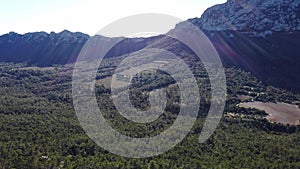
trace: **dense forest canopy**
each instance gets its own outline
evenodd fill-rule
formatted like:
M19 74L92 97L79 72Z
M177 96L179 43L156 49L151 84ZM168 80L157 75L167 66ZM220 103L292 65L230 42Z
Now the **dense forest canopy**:
M197 121L188 136L179 144L169 151L158 156L144 159L133 159L122 157L112 154L98 146L87 136L81 127L75 114L72 104L71 84L72 76L72 65L42 68L34 67L26 67L22 64L1 63L0 72L1 76L0 87L0 122L0 167L5 168L146 168L243 168L247 167L284 168L299 167L300 143L300 131L298 126L272 123L266 120L267 114L263 111L238 107L237 104L253 100L265 102L282 102L299 105L300 97L290 92L270 86L265 86L251 74L234 67L226 68L228 91L228 97L225 112L221 122L211 138L202 144L198 144L198 138L209 107L209 83L205 72L198 72L197 80L208 90L201 90L202 100ZM148 105L147 95L142 94L150 89L163 87L167 91L169 99L165 114L152 123L144 125L133 123L118 114L109 98L110 92L105 83L112 72L108 69L98 71L96 87L96 92L98 103L106 103L101 107L105 117L115 129L127 135L137 137L152 136L157 134L172 125L179 107L172 102L178 102L178 91L174 82L168 75L160 72L154 72L149 79L149 72L144 72L138 83L134 83L137 79L133 79L131 90L131 99L136 107L144 110ZM107 59L106 61L111 63L117 60ZM240 96L245 96L242 100Z

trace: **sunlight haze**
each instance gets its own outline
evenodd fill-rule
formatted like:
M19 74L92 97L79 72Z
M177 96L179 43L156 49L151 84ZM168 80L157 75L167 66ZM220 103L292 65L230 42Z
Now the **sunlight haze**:
M166 0L162 1L156 0L147 1L137 0L128 0L124 1L118 0L103 1L95 0L66 0L62 1L56 0L43 0L45 1L35 0L26 1L20 0L11 0L9 1L0 1L0 19L1 25L0 30L0 34L4 34L13 31L21 34L29 32L44 31L49 33L50 31L59 32L66 29L77 33L77 31L93 35L100 29L112 22L123 17L143 13L160 13L175 16L181 19L185 20L187 19L201 16L205 9L216 4L220 4L225 2L225 0Z

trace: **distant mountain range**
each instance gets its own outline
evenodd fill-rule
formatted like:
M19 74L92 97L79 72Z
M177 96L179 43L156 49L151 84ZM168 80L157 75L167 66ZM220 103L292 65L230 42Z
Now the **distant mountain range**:
M209 38L217 50L220 56L224 66L235 66L251 72L261 79L263 82L285 88L293 91L300 92L300 21L300 0L228 0L226 3L214 6L206 10L200 18L195 18L187 20L198 26ZM29 33L22 35L13 32L0 36L0 62L26 62L30 65L47 66L55 64L65 64L74 62L85 42L89 39L88 35L78 32L74 33L67 31L56 33L53 32L49 34L44 32ZM156 36L158 37L126 39L114 47L107 56L118 56L136 51L144 48L148 46L162 45L163 42L172 50L178 50L178 47L172 47L173 41L162 41L162 36Z
M45 32L41 32L29 33L22 35L13 32L0 36L0 62L25 62L29 65L45 66L49 66L57 64L63 64L74 63L82 48L87 41L91 37L85 34L78 32L75 33L65 30L63 32L57 33L52 32L49 34ZM114 47L107 55L109 57L114 56L118 56L139 50L147 46L148 41L152 41L158 37L154 37L152 38L138 38L126 39L121 42ZM130 47L128 46L130 43Z
M11 32L0 37L0 61L9 62L28 62L28 64L32 64L40 66L48 66L54 64L63 64L75 61L76 58L81 49L90 36L82 33L72 33L68 31L64 31L60 33L56 33L52 32L50 34L43 32L28 33L23 35Z

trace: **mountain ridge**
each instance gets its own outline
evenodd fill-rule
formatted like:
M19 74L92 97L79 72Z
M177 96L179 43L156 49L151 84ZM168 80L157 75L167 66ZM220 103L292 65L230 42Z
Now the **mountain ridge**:
M13 32L8 33L0 36L0 62L25 62L29 65L45 66L49 66L57 64L67 64L75 62L84 44L88 41L91 36L80 32L71 32L67 30L57 33L53 32L49 33L43 32L36 32L32 33L20 34ZM160 36L156 37L144 38L126 38L111 49L107 55L107 57L118 56L136 51L146 47L148 43L149 43ZM102 36L100 35L94 35L97 36Z
M208 37L218 52L225 67L231 67L233 66L241 68L252 73L265 83L278 86L293 91L300 92L300 79L298 73L300 70L300 48L298 47L300 36L300 1L294 0L285 0L271 1L253 0L249 1L241 0L228 0L226 3L217 5L207 9L200 18L194 18L188 20L200 28ZM50 32L49 34L45 32L29 33L22 35L13 32L0 36L0 62L26 62L30 65L45 66L49 66L55 64L61 64L74 63L81 49L90 36L79 32L71 32L66 30L59 33ZM158 37L125 39L114 47L107 55L108 57L119 56L143 49L157 41L162 39L160 35ZM177 44L167 40L163 46L175 52L179 50ZM272 24L265 26L260 23L273 17ZM278 26L275 21L284 23ZM259 13L264 15L253 15ZM262 28L257 29L258 25ZM187 48L181 47L185 50Z
M45 66L53 64L67 63L74 62L83 45L88 40L89 36L85 34L77 32L73 33L65 30L59 33L53 33L55 32L48 33L44 32L28 33L22 35L12 32L0 36L0 61L5 62L26 62L30 65L32 64L34 65Z
M230 30L239 31L252 36L259 37L263 37L270 34L274 32L281 32L279 31L292 32L300 29L300 1L296 0L278 0L274 1L256 0L228 0L226 3L213 6L209 8L204 12L200 18L194 18L187 20L200 27L200 29L210 31L223 31Z

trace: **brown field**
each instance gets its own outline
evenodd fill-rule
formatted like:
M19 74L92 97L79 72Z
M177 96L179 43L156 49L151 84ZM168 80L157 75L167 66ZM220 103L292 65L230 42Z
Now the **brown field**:
M265 111L265 112L270 115L266 118L271 122L275 122L284 124L297 125L299 124L300 116L300 109L295 105L284 103L273 103L253 102L248 102L246 103L240 103L239 105L240 107L249 108L253 108Z

